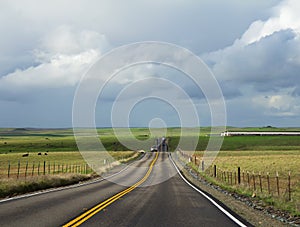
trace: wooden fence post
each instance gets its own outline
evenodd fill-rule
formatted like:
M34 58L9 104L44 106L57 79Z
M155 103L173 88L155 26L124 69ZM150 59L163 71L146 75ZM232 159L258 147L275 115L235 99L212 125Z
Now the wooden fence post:
M17 176L17 180L19 178L20 170L20 160L18 160L18 165Z
M241 178L240 167L238 167L238 184L242 183L241 182Z
M34 175L35 163L33 160L32 171L32 177Z
M25 172L25 180L27 176L28 162L28 160L26 163Z
M247 173L248 186L250 189L250 178L248 170Z
M8 173L8 179L10 176L10 161L8 161L8 170L7 175Z
M255 172L253 170L253 188L255 192L256 190L256 185L255 176Z
M279 179L278 170L276 173L276 179L277 191L278 197L280 195L279 188Z
M270 185L269 172L267 172L267 182L268 190L268 194L270 194Z
M38 175L40 175L40 160L38 163Z
M217 168L215 164L214 166L214 176L216 179L217 175ZM203 160L203 162L204 162L204 161Z
M43 164L43 175L45 175L46 171L46 161L44 161Z
M289 170L288 177L288 200L291 201L291 183L290 185L291 181L291 175L290 177L291 173Z
M260 190L262 193L262 183L261 176L261 172L259 172L259 180Z

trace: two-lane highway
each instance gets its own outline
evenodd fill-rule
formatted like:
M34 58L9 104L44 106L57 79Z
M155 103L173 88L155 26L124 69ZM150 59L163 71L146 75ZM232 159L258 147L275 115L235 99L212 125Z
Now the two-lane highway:
M68 188L64 190L55 191L47 193L43 193L33 196L7 201L0 201L0 226L60 226L79 214L101 201L109 198L115 194L127 188L127 185L133 185L147 172L150 162L153 160L154 154L147 154L140 160L131 165L119 174L109 179L112 181L120 183L118 185L107 180L103 180L98 182L73 188Z
M242 225L239 221L235 222L226 215L206 198L190 186L181 178L171 160L168 153L147 153L143 158L110 179L112 182L105 180L84 186L46 193L34 196L3 202L0 203L0 226L76 226L80 225L85 226L215 226L235 226Z

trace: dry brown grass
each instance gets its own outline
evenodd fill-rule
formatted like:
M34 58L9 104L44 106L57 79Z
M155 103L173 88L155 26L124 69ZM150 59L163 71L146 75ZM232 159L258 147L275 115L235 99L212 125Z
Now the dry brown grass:
M1 179L0 182L0 198L15 196L17 195L35 191L40 190L57 187L69 185L77 183L81 181L87 180L91 178L91 175L71 174L57 174L59 175L38 176L20 180L16 181L15 179Z
M205 172L206 176L216 183L223 187L245 195L254 195L268 203L297 215L300 215L300 151L294 150L296 151L221 151L212 164ZM204 152L197 152L193 154L190 152L185 152L186 154L196 156L197 160L195 167L199 170L201 169L200 165ZM237 168L241 167L241 184L237 185ZM288 178L289 172L290 174L291 201L289 201ZM212 177L213 175L213 165L216 165L217 169L217 178ZM278 172L278 178L279 194L278 192L276 176ZM194 163L196 158L191 158Z

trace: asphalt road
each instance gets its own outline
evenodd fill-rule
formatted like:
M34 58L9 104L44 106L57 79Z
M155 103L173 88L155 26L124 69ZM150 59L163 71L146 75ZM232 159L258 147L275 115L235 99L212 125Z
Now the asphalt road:
M85 221L80 225L85 226L215 226L239 226L198 192L183 181L178 174L167 153L160 153L155 161L156 154L152 153L147 153L143 158L108 180L104 180L91 184L73 188L46 193L24 198L2 202L0 202L0 226L61 226L69 223L77 217L82 214L88 213ZM104 201L110 201L108 206L100 210L92 215L92 208ZM110 198L123 191L114 201ZM133 188L129 187L140 181L140 184ZM149 169L152 162L153 168Z

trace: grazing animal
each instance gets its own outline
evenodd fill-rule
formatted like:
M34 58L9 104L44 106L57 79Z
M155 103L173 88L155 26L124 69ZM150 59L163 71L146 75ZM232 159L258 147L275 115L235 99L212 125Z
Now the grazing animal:
M23 154L22 157L28 157L29 155L29 153L25 153L27 154Z
M38 155L42 155L40 151L38 154Z
M44 155L49 155L46 153L44 153Z

